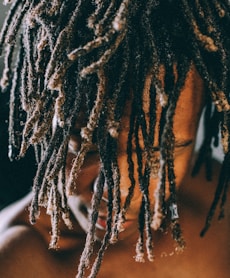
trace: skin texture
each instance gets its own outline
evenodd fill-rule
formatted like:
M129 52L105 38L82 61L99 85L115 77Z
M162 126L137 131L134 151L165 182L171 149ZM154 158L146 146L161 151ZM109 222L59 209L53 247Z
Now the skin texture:
M213 165L214 172L212 182L206 182L204 169L193 179L190 175L194 157L193 152L198 124L204 101L203 83L194 69L189 72L177 106L174 124L174 132L176 137L175 166L176 181L179 186L178 192L180 220L187 246L183 254L174 254L174 243L171 238L170 232L163 234L154 231L155 261L151 263L146 260L145 265L134 262L135 246L138 235L138 216L141 199L141 195L137 187L124 226L125 230L120 234L118 243L110 246L106 252L98 277L154 277L187 277L218 277L227 278L230 270L229 262L230 256L228 235L230 231L229 223L229 207L226 208L226 218L222 223L214 222L204 239L199 237L199 233L202 228L214 193L214 189L218 179L219 166L215 161ZM69 231L62 222L60 228L61 232L58 251L48 250L51 229L49 217L43 208L36 225L31 226L28 219L28 208L31 198L31 194L4 210L0 216L0 277L4 278L25 277L75 277L79 258L84 246L85 235L88 225L87 217L89 212L90 203L100 167L99 158L94 145L85 159L83 167L76 183L76 188L66 188L69 195L69 204L73 212L72 218L74 229ZM119 144L118 161L121 173L121 202L123 203L127 194L129 181L125 149L127 138L127 131L130 108L128 101L122 121L122 126L119 138ZM76 125L76 129L71 138L69 146L69 153L67 159L67 175L70 171L72 160L80 145L79 129L82 125ZM99 213L99 218L97 224L96 235L100 240L104 234L107 195L105 190ZM151 205L154 205L154 193L157 183L157 179L151 179L150 186ZM146 115L148 118L148 101L147 96L144 102ZM136 167L135 156L135 150L132 151ZM146 80L146 91L148 88L148 80Z

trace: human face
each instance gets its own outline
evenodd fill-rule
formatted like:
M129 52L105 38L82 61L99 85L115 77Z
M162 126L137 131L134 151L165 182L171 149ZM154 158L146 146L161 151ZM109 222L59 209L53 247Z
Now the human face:
M189 168L194 147L198 124L203 104L203 83L194 67L188 74L182 91L177 104L173 128L175 136L174 168L176 179L176 184L180 185ZM76 188L67 188L69 206L78 221L84 230L87 231L89 224L88 218L91 208L90 206L94 189L100 170L100 165L99 156L96 147L92 145L92 149L86 155L84 163L75 183ZM118 139L118 162L120 173L120 181L121 205L124 204L130 184L126 149L128 137L129 122L131 110L131 101L127 101L121 123L121 128ZM120 234L121 239L138 231L138 218L142 197L141 193L138 186L136 186L130 207L127 212L126 221L124 224L124 230ZM81 145L80 128L86 124L83 122L76 125L75 129L70 139L69 146L69 152L67 158L67 177L71 169L72 162ZM99 210L99 216L96 225L96 236L100 238L102 237L106 228L107 205L106 186ZM149 190L151 206L154 207L154 194L157 185L158 179L151 177L150 179ZM134 177L138 182L137 165L137 160L134 147L132 156L135 168ZM144 97L143 108L148 118L148 97ZM149 92L150 79L146 80L145 92ZM140 144L144 142L140 134ZM160 108L156 115L159 119ZM156 140L158 132L157 129L158 125L156 125ZM168 194L168 189L166 189L166 197Z

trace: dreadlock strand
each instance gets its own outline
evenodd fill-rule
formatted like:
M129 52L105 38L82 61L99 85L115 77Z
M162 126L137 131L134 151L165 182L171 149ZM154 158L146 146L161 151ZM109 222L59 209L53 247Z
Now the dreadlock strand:
M107 151L105 152L108 148L109 145L108 136L104 134L104 128L100 128L102 129L98 131L100 133L98 133L100 140L100 148L99 150L102 157L102 171L104 175L105 180L103 181L107 184L108 192L108 203L107 210L108 208L107 219L107 229L102 242L100 248L98 252L98 255L95 260L91 269L91 273L89 277L95 277L97 274L99 270L102 260L102 258L111 238L112 219L113 205L113 193L114 183L112 177L111 165L111 161L107 154L106 156ZM77 277L82 277L79 273Z
M21 13L15 13L15 17L12 25L11 25L6 38L6 42L13 45L16 44L16 40L17 34L18 32L24 17L27 12L30 8L30 4L31 5L29 0L25 0L27 1L22 1L22 6L20 12Z
M94 236L95 230L95 226L98 216L98 210L103 193L104 185L104 176L102 172L101 171L98 180L97 178L96 185L96 189L93 195L91 206L92 209L89 217L90 217L91 221L89 227L86 240L85 246L81 256L80 261L78 268L78 271L77 278L83 277L84 275L85 268L89 267L89 260L93 253L94 240L95 240Z
M104 128L106 126L104 122L105 120L103 115L100 119L100 123L104 123L103 124L98 125L102 128L98 128L97 135L97 139L99 143L99 152L103 157L103 164L101 165L101 169L100 173L99 178L96 183L96 187L94 191L92 206L92 211L91 216L94 216L94 221L91 222L91 229L95 229L95 224L97 220L98 214L98 208L103 195L104 189L105 184L108 184L107 178L111 183L111 179L108 173L110 172L111 173L110 165L107 165L108 161L108 156L107 158L104 151L107 149L107 142L108 138ZM103 256L103 248L109 244L109 239L111 231L112 213L112 207L111 205L108 212L107 223L107 227L109 228L106 233L100 248L101 256ZM112 188L109 184L109 193L108 191L109 196L108 197L111 202L112 198ZM97 269L93 271L97 271L98 265L99 263L100 265L100 260L96 262L94 262L94 268L96 268ZM94 238L94 232L87 234L90 236L93 241ZM92 248L87 250L86 247L84 251L88 252L90 254L92 254ZM82 259L82 263L84 263L85 265L85 263ZM86 257L87 261L89 256ZM83 277L80 274L79 277ZM79 265L79 270L81 269ZM88 245L88 242L85 244Z
M86 5L87 1L83 1L79 0L77 4L68 23L65 28L61 31L58 37L50 58L46 71L46 78L48 86L51 89L59 89L61 83L61 79L65 74L67 69L71 66L72 62L72 61L64 59L66 56L65 54L68 47L70 43L69 41L71 41L69 35L71 34L75 24L78 19L78 14L79 16L81 6ZM62 59L63 63L62 64L57 66L55 62ZM66 43L69 42L68 46Z
M109 108L108 111L108 119L107 121L109 133L113 138L118 138L119 132L121 125L121 120L122 114L124 110L125 98L125 93L127 89L127 84L126 80L128 77L129 71L128 73L129 57L130 53L128 49L127 48L127 41L125 38L123 44L125 44L123 54L122 65L121 70L121 74L119 74L118 81L114 80L114 85L111 90L112 92L112 98L108 103Z
M183 60L184 66L177 67L178 71L178 79L175 85L174 93L172 97L175 98L175 102L171 102L171 106L169 106L167 113L167 118L165 129L167 133L163 135L163 139L166 134L167 142L166 144L167 148L168 155L167 153L167 166L169 186L170 195L169 200L169 204L171 212L172 234L173 237L178 244L176 248L177 251L183 251L185 244L182 235L179 222L179 217L177 212L176 183L175 179L176 179L174 171L174 163L173 152L175 144L175 137L173 131L173 119L175 114L176 104L185 81L187 73L190 68L190 62L185 59ZM183 71L180 69L183 68Z
M52 51L54 47L54 39L52 29L49 25L49 21L46 19L41 17L40 14L38 7L38 5L36 8L32 9L32 10L28 16L27 18L28 24L32 27L36 26L37 24L39 27L39 28L45 31L48 43L49 46Z
M72 61L74 61L80 57L81 56L91 52L92 50L100 47L104 44L109 42L114 34L115 34L115 30L114 29L110 29L102 38L101 36L91 41L82 47L76 49L72 51L68 54L68 58Z
M114 203L114 192L113 194L114 188L114 181L113 174L111 166L112 161L113 161L110 156L108 151L111 146L111 137L108 136L105 132L103 125L102 124L102 128L100 128L98 135L99 135L98 139L100 140L100 149L99 149L101 157L102 163L102 170L104 174L105 180L105 182L107 186L108 195L107 212L107 224L106 222L107 227L101 246L98 252L98 255L95 260L91 269L91 272L89 276L91 278L96 277L100 267L104 253L109 244L111 240L112 232L113 213ZM106 120L104 118L105 114L101 119L102 123Z
M64 140L61 145L57 153L56 155L55 153L55 157L53 165L50 167L51 171L49 171L49 174L47 178L50 182L51 181L57 176L61 169L63 164L65 164L65 160L64 160L66 156L68 146L69 136L64 136Z
M62 214L62 218L65 224L68 228L68 229L72 230L73 229L73 225L71 220L70 217L70 209L68 205L66 193L66 182L65 167L62 167L59 174L59 179L61 186L60 191L61 189L61 198Z
M147 256L149 261L152 262L154 261L153 248L153 239L151 227L151 210L149 196L149 192L147 189L143 196L145 204L145 213L146 237L146 244ZM148 168L145 172L150 172ZM149 175L147 175L148 177L149 179Z
M60 195L57 188L58 184L58 177L55 177L55 178L52 183L52 189L51 187L50 197L52 198L51 205L48 212L51 216L51 225L52 229L51 240L49 246L50 249L58 249L58 241L60 232L59 229L58 224L59 226L61 211L61 200Z
M202 34L202 33L199 29L198 25L195 19L191 13L190 12L191 17L190 17L192 21L191 22L192 28L194 32L194 34L196 38L204 47L207 51L211 52L215 52L219 49L218 48L215 44L212 38L209 36ZM183 2L187 7L187 9L189 9L188 5L185 0Z
M14 46L12 45L7 45L6 49L6 53L4 63L4 69L0 83L2 89L5 89L9 84L9 80L11 79L12 75L12 69L11 67L13 58Z
M124 205L121 211L121 213L120 220L121 218L120 224L118 229L121 231L123 230L123 226L122 225L125 220L125 215L130 205L132 198L134 194L134 190L136 185L136 182L134 176L134 163L132 157L133 150L132 145L132 141L134 129L135 122L134 109L132 109L129 125L130 126L129 130L127 146L127 152L128 172L129 173L130 185L128 189L128 194L125 200Z
M52 52L51 57L46 69L45 79L47 80L48 88L51 90L58 90L59 92L62 82L63 81L61 81L65 74L67 69L71 66L72 62L70 60L66 60L60 65L56 66L56 61L60 60L64 60L64 48L63 41L68 41L68 31L70 31L66 29L61 32L56 44ZM63 48L62 50L59 48ZM66 50L66 45L65 48Z
M3 46L4 45L6 41L6 37L8 32L11 27L11 26L13 19L14 18L18 8L20 6L21 0L16 0L12 6L11 6L9 10L0 34L0 54L2 54L2 50ZM7 4L6 2L5 4Z
M106 233L102 242L101 248L99 249L97 257L91 269L91 274L90 272L89 278L95 278L97 275L99 271L102 261L103 256L107 247L108 247L110 236L110 231L107 229Z
M118 31L120 31L124 29L126 25L126 21L127 15L129 8L129 7L131 0L123 0L119 8L116 16L112 24L114 29Z
M113 30L112 28L109 32L105 35L104 40L108 41L109 39L109 35L114 33L113 29L118 32L120 32L114 42L109 49L107 49L104 53L99 59L100 60L96 61L81 71L81 76L84 77L87 75L91 74L100 68L105 64L106 64L123 40L125 36L127 31L126 27L127 23L125 19L125 14L127 13L129 2L131 0L123 0L123 1L112 24ZM86 51L88 50L92 43L85 48L85 52ZM74 58L74 52L72 56L70 53L70 58ZM103 40L99 40L100 44L104 41ZM77 51L76 53L80 51L81 49L79 50L75 50Z
M74 180L75 180L82 165L84 161L85 156L90 147L92 143L92 139L93 133L95 129L97 126L100 115L102 108L105 91L105 85L106 81L104 73L104 70L101 69L98 73L99 81L97 95L96 99L95 104L92 110L86 127L81 129L81 134L83 141L81 145L81 148L77 155L77 156L74 161L72 166L68 183L68 187L71 188L75 187L75 183Z
M96 4L96 8L94 12L92 13L88 19L88 27L94 30L95 35L99 35L100 34L102 30L99 28L98 27L103 25L97 22L99 22L103 20L107 17L106 14L108 15L111 8L112 7L113 7L115 1L113 0L111 1L94 1ZM104 10L104 9L106 9L105 13ZM103 17L102 19L100 18Z
M166 215L166 207L165 203L166 203L165 199L166 191L166 170L167 170L165 157L165 153L161 150L159 156L159 161L158 180L157 185L154 194L155 203L154 206L154 211L151 226L154 230L158 230L161 226L164 219ZM165 106L162 110L159 127L159 133L158 138L162 138L163 130L163 129L165 125L165 120L166 108Z
M112 22L114 16L113 11L114 10L116 9L116 4L117 4L115 0L111 0L113 1L109 1L109 5L107 9L104 14L103 18L99 20L100 21L96 23L94 29L95 29L95 33L97 36L102 34L102 33L106 26L109 26L111 24L111 20ZM93 21L90 18L89 21L88 25L92 28Z
M46 172L46 167L49 160L52 155L55 148L56 146L56 149L58 145L62 138L61 137L62 131L57 126L57 128L45 152L44 153L43 157L38 166L38 170L34 180L33 191L34 195L31 203L30 214L30 220L33 225L36 221L36 220L39 215L39 208L38 197L42 182L44 178L44 176Z
M37 74L35 66L34 55L33 43L34 37L33 30L34 32L38 31L36 29L34 30L29 26L27 26L25 31L24 34L24 45L26 50L25 53L25 59L27 59L28 69L27 76L28 74L28 80L27 84L28 86L28 90L27 94L33 96L35 96L37 92L33 89L36 88L37 88L38 81Z
M136 250L135 261L138 262L143 263L145 262L144 255L144 203L142 199L142 202L139 214L139 236L138 240L136 244Z
M207 19L207 23L213 28L209 27L210 30L211 28L210 33L212 34L216 44L218 48L220 63L222 68L221 69L222 74L221 79L219 82L221 88L226 88L227 80L227 72L228 72L227 68L228 60L228 56L225 49L222 47L221 47L223 42L222 41L221 32L215 27L219 25L219 21L220 19L215 17L212 12L210 6L205 5L205 10L206 10L208 14L209 22ZM220 15L221 11L221 7L218 5L219 6L218 8L214 2L214 7L217 9L219 17L221 17Z
M120 44L123 40L125 36L126 32L124 31L120 34L119 34L114 43L111 47L111 48L105 51L103 55L99 58L99 60L93 63L87 67L82 70L80 74L82 77L86 77L85 76L93 73L105 65L117 49Z
M205 63L202 59L202 56L200 50L199 50L197 45L193 43L192 46L195 48L196 56L193 56L193 61L194 59L197 69L198 69L201 76L206 83L211 93L212 98L219 112L229 110L229 104L228 99L225 93L221 90L219 88L216 82L213 78L212 82L210 79L210 75L206 66L205 67ZM185 5L185 13L187 14L187 18L193 18L189 9L189 7L187 3L185 3L185 0L183 0L183 4ZM191 29L194 30L194 26L192 26ZM223 59L223 63L225 61L224 57Z
M48 126L48 124L52 125L53 119L53 113L51 112L49 113L46 114L48 115L43 115L43 117L46 117L46 123L38 121L35 124L33 128L33 133L29 139L29 144L32 145L41 143L41 139L44 134L50 133L51 129L50 130L50 126ZM41 116L40 118L42 118Z
M110 243L112 230L111 228L112 224L112 212L113 208L112 201L113 200L112 193L112 187L111 189L109 185L108 188L108 206L107 225L107 229L100 248L98 252L98 254L95 260L91 269L91 273L89 277L89 278L93 278L96 277L101 265L103 256L107 247L108 247L109 243Z
M23 50L22 46L18 52L18 54L16 60L16 64L15 69L13 73L13 77L12 84L10 91L10 98L9 119L9 125L8 129L9 135L9 151L8 155L11 160L16 157L15 149L19 150L20 148L21 135L20 120L20 108L21 104L20 91L20 83L19 76L20 76L23 65ZM14 120L18 117L18 121Z
M36 66L36 71L39 73L44 73L44 56L47 52L47 48L49 44L48 36L45 30L43 29L41 29L40 32L40 39L38 40L37 47L37 58L35 66Z
M22 140L22 144L19 157L23 157L25 155L27 148L28 150L29 144L28 137L31 131L33 130L34 126L38 119L40 115L39 106L42 105L42 102L39 102L39 100L36 106L37 109L34 110L33 113L27 121L25 126L23 130Z
M141 153L141 149L139 144L138 131L138 125L137 125L135 134L137 159L138 159L138 168L139 182L141 193L142 191L143 198L142 202L144 207L144 215L146 231L146 235L147 239L146 244L147 252L149 261L153 261L153 246L152 241L151 222L151 213L149 197L148 191L149 179L149 171L150 173L148 166L142 164L143 159ZM145 167L144 172L142 175L143 167ZM146 129L146 125L145 128L143 129Z
M59 92L59 95L57 99L56 98L55 109L55 115L57 119L57 121L60 126L60 127L64 127L64 115L62 107L65 101L65 93L62 87Z
M114 181L114 198L113 202L114 216L113 227L111 237L109 242L113 244L116 243L118 239L118 235L120 226L120 220L121 222L120 216L121 206L121 202L120 183L120 173L116 155L117 145L116 143L112 142L111 143L111 144L114 149L112 153L113 157L112 158L112 166L113 172L112 176Z
M162 160L164 159L160 159L161 163L160 162L159 175L159 181L158 181L156 189L154 193L155 200L154 209L151 226L154 230L158 230L160 227L164 218L165 218L165 192L166 172L166 165L165 161Z

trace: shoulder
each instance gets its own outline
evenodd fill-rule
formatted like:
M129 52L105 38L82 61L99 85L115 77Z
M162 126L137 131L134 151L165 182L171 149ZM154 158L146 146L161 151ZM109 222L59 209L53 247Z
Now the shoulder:
M32 198L32 193L29 193L27 196L15 203L7 207L0 212L0 234L2 234L9 229L14 227L25 226L29 230L38 233L43 240L48 249L51 237L51 232L52 232L50 216L46 212L46 208L41 208L39 217L37 220L36 224L32 225L29 219L29 208ZM70 215L73 228L70 230L61 219L59 226L60 239L59 242L59 251L71 250L77 248L82 245L85 239L85 232L81 229L79 225L74 218Z
M69 230L63 227L62 222L60 225L60 249L56 250L49 249L49 246L51 230L50 219L43 209L41 211L40 217L35 225L31 225L29 221L29 208L32 196L30 193L28 196L6 208L0 214L0 277L5 278L22 277L26 278L35 277L42 277L46 278L59 277L66 277L64 273L72 273L68 277L74 277L77 267L76 262L80 255L85 239L84 235L81 230L78 230L78 226L75 222L73 230Z
M20 223L22 220L21 221L22 215L23 215L25 219L24 220L23 222L25 222L29 223L29 214L28 207L31 201L32 197L32 193L29 193L28 195L14 203L8 206L1 211L0 212L0 234L2 233L10 227Z
M24 225L16 225L9 228L1 234L0 241L0 277L3 278L25 277L23 278L40 277L47 278L60 277L73 277L77 266L75 261L77 257L77 252L72 252L56 254L54 251L48 249L41 235L29 227ZM70 261L72 264L72 269L70 266ZM68 261L65 259L68 258Z

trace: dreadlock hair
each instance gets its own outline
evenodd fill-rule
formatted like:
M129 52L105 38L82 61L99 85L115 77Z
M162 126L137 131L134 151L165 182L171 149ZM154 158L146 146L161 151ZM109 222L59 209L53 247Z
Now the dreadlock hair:
M202 163L210 161L212 143L218 144L218 133L220 128L225 156L215 196L202 235L207 231L217 206L220 201L220 217L223 217L230 174L229 168L230 162L230 107L229 103L230 75L230 17L230 3L226 0L183 0L179 1L169 0L115 0L80 0L76 1L62 0L45 1L41 0L5 0L4 3L11 5L0 36L0 51L5 53L5 68L1 82L2 88L11 95L9 127L9 145L11 158L23 157L30 145L34 146L38 165L33 188L33 198L30 211L30 220L34 224L39 215L39 206L45 206L52 219L52 234L51 247L56 248L58 243L58 223L61 217L70 227L66 191L65 164L69 138L73 125L79 120L82 104L86 106L85 112L88 118L87 125L81 129L82 144L73 164L68 183L74 185L76 179L91 144L95 139L100 157L101 168L92 202L92 212L85 247L81 257L77 278L83 277L93 252L95 225L98 214L98 208L102 198L104 183L108 188L108 212L107 229L97 257L92 266L90 277L95 277L99 270L106 247L116 241L132 199L135 187L139 187L142 194L142 201L139 218L139 237L136 247L136 261L144 261L145 243L149 261L153 260L152 228L157 229L161 228L167 213L171 210L171 223L172 235L178 245L177 250L183 250L184 242L180 227L177 206L176 186L174 168L174 140L173 123L177 101L189 70L194 65L204 82L209 100L207 104L205 138L194 172L198 171ZM128 168L130 181L129 192L123 207L120 203L120 174L117 159L117 140L124 106L132 91L132 105L127 146ZM161 102L162 109L159 132L159 148L153 149L157 99ZM154 208L150 206L148 187L151 174L159 177ZM149 120L146 119L143 108L143 93L147 76L151 79L149 90ZM138 181L134 177L134 163L132 155L132 144L135 144L138 167ZM169 182L170 197L167 202L165 196L165 181ZM138 135L141 130L144 140L144 153L141 148ZM164 68L164 79L160 77L160 68ZM56 118L56 128L52 131L52 121ZM213 122L216 129L211 128Z

